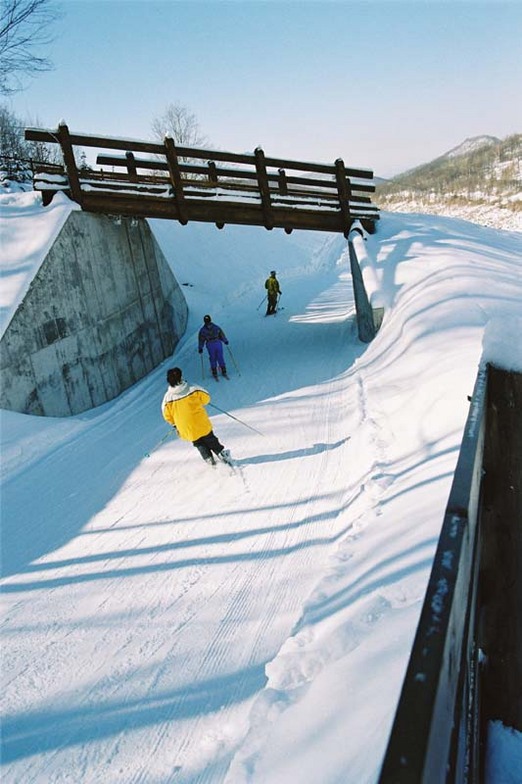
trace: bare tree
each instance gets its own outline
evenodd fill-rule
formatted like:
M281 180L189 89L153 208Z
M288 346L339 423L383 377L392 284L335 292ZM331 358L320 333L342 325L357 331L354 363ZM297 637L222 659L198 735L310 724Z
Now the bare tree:
M17 118L4 106L0 106L0 180L5 177L21 181L28 181L30 178L30 167L24 144L21 126Z
M53 68L50 60L35 53L39 49L53 41L48 27L60 16L49 0L1 0L0 5L0 94L8 95L23 89L23 78Z
M61 165L61 151L59 146L42 142L32 142L24 139L24 129L28 124L37 126L40 124L38 119L25 123L5 106L0 104L0 181L5 177L20 182L30 182L32 178L32 170L34 166L49 164Z
M151 125L152 132L156 141L163 143L166 136L172 137L176 146L199 147L207 143L207 138L201 133L197 117L184 105L169 103L162 114L154 118ZM185 156L180 156L179 160L181 164L200 163L202 161ZM186 179L197 179L202 175L185 173ZM161 161L163 156L154 156Z
M166 136L171 136L176 144L182 146L197 147L206 143L206 138L201 133L198 120L194 114L186 107L182 105L170 103L162 114L153 119L151 129L154 136L161 144Z

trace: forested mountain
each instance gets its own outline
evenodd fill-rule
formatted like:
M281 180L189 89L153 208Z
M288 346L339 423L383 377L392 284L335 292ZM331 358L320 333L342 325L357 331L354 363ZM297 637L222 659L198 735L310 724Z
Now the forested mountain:
M390 180L377 184L375 200L381 209L400 212L419 212L459 216L475 222L502 228L522 230L522 134L514 134L502 140L488 135L466 139L462 144L430 162L403 173Z

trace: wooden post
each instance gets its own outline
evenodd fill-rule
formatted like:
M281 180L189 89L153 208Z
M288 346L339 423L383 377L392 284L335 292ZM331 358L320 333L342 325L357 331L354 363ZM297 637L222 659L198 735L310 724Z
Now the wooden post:
M278 181L279 191L281 195L288 195L288 186L287 182L286 173L284 169L280 168L278 171L278 176L279 174Z
M59 126L57 133L57 137L61 145L64 161L67 172L72 199L82 205L82 194L79 176L70 137L68 126L64 123Z
M133 152L128 151L126 154L127 165L127 169L131 182L138 182L138 177L136 164L135 157Z
M176 149L173 138L166 136L164 140L166 151L166 157L171 181L174 191L174 197L178 211L178 220L183 225L188 224L188 219L181 175Z
M272 208L270 194L270 190L265 161L265 156L262 149L259 147L254 150L256 171L264 218L265 226L268 230L273 229L274 223L272 213Z
M339 158L335 161L336 179L340 208L345 226L344 235L347 239L350 228L352 222L351 218L349 205L350 193L349 187L347 187L347 178L345 165L343 160Z
M209 182L217 187L218 181L217 169L216 165L214 161L208 161L209 177Z

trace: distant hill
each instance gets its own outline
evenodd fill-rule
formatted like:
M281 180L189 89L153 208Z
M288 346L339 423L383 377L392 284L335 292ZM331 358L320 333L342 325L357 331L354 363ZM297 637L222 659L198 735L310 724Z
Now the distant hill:
M486 135L486 136L471 137L467 139L462 143L441 156L443 158L449 158L472 153L479 149L489 145L494 145L498 144L502 141L496 137Z
M405 172L385 182L376 182L375 201L382 210L401 212L417 212L457 216L485 225L514 230L522 231L522 134L515 134L502 140L492 136L480 136L467 139L457 146L432 161Z

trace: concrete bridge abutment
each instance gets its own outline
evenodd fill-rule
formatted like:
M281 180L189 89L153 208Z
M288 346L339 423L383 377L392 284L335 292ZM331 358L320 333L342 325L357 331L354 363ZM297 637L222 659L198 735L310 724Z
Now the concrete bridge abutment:
M72 210L0 340L0 368L2 376L0 403L1 408L28 414L63 417L80 413L113 399L152 370L171 354L186 328L188 308L183 294L145 219L118 219Z

